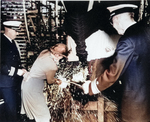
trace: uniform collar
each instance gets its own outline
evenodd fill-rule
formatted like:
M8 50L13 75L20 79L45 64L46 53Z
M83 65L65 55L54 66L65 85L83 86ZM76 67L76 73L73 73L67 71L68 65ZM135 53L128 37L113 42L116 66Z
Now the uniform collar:
M9 39L8 40L12 43L12 39L11 39L6 35L4 34L5 37Z

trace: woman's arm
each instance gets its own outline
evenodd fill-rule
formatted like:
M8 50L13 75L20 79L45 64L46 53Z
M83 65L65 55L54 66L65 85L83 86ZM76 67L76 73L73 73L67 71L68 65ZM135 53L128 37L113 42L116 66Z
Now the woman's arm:
M46 72L46 77L48 84L52 84L56 82L57 79L54 77L56 72L56 70L50 70Z

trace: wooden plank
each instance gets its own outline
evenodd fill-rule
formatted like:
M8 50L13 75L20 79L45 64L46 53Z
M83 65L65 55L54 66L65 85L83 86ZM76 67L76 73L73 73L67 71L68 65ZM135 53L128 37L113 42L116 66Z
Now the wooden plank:
M89 101L85 106L83 109L84 110L97 110L98 106L98 101Z
M98 106L97 104L98 108L97 106L98 112L98 122L104 122L104 98L103 97L99 97L98 100Z
M31 17L29 14L30 21L32 25L34 32L36 32L36 27L35 27Z
M38 12L37 8L36 10L28 10L27 13L38 13Z

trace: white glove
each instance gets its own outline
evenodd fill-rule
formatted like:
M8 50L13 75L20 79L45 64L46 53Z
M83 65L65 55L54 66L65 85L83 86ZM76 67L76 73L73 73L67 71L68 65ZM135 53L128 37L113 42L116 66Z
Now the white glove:
M87 81L85 81L85 82L82 86L84 93L87 94L89 93L89 84L92 82L89 80Z
M97 78L93 81L89 81L91 80L86 81L82 86L83 89L85 94L88 94L89 92L89 85L91 82L91 89L93 94L97 94L100 93L99 89L97 87L98 83Z
M99 88L98 90L97 85L100 83L97 81L97 77L95 80L91 82L91 89L93 93L93 94L97 94L100 93Z
M22 76L24 73L24 71L20 69L18 69L17 75Z

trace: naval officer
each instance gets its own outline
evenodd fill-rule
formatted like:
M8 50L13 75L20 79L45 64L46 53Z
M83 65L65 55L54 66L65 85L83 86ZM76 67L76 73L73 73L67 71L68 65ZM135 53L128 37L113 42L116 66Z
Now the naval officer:
M122 35L118 42L117 47L115 51L116 55L112 63L100 76L91 82L88 82L83 85L83 90L84 88L85 93L89 93L90 95L99 93L104 90L109 88L120 80L122 85L122 89L121 94L117 97L120 98L119 109L121 122L150 122L150 66L150 26L145 24L141 21L142 22L136 22L134 18L134 15L135 11L138 7L137 5L131 4L119 4L114 6L110 6L107 8L110 12L110 21L112 25L117 31L119 35Z
M26 70L21 67L20 57L18 49L14 40L18 34L17 29L19 29L21 22L19 21L5 21L4 23L3 21L4 29L5 30L3 34L1 34L1 61L0 80L0 94L1 94L5 104L4 105L5 108L4 108L6 116L6 121L9 122L16 122L17 118L17 98L18 100L17 93L17 84L20 84L18 80L19 80L26 71Z

